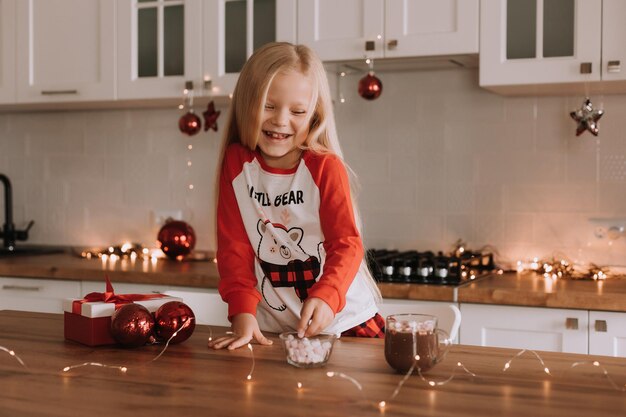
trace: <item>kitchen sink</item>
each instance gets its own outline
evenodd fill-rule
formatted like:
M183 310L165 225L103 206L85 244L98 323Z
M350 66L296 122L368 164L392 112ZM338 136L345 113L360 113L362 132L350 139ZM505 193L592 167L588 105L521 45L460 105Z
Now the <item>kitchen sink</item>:
M66 249L58 247L34 246L25 246L23 247L15 247L11 250L5 247L0 248L0 258L8 257L21 256L25 256L46 255L62 253L66 252Z

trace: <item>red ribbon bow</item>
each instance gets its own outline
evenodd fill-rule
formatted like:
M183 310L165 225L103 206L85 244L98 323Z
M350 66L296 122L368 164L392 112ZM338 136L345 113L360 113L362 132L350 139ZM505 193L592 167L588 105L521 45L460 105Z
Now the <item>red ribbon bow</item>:
M166 297L162 294L115 294L111 283L107 275L105 276L106 284L106 290L104 293L96 292L89 293L81 300L75 300L72 304L72 313L81 315L82 304L89 302L96 302L115 303L115 309L121 308L124 305L138 301L156 299Z

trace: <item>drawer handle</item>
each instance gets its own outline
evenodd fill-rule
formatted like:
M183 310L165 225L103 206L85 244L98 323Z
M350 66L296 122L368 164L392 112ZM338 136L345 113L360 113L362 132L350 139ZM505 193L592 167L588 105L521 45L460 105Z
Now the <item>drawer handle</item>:
M398 40L396 39L391 39L393 40L389 40L387 44L387 48L390 50L394 50L397 48L398 44Z
M620 60L610 60L612 61L608 61L607 68L607 72L612 73L619 73L621 70L621 65Z
M375 49L375 41L370 40L365 42L365 51L374 51Z
M583 74L591 74L592 72L592 63L590 62L585 62L580 64L580 73Z
M2 288L4 290L8 290L29 291L40 291L41 287L36 286L32 286L12 285L3 285Z
M566 318L565 325L566 329L573 330L578 330L579 328L578 319L576 318Z
M597 332L607 332L607 324L606 320L596 320L594 325L596 333Z
M41 93L43 95L74 95L78 94L78 90L42 90Z

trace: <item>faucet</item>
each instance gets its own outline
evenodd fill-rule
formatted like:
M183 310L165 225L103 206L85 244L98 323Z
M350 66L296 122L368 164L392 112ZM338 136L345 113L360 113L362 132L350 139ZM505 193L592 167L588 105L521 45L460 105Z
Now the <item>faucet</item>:
M0 173L0 182L2 182L4 186L4 196L5 220L0 235L3 239L3 246L11 251L15 249L15 240L28 240L28 232L35 222L31 220L25 230L16 230L13 220L12 203L12 189L10 179L5 175Z

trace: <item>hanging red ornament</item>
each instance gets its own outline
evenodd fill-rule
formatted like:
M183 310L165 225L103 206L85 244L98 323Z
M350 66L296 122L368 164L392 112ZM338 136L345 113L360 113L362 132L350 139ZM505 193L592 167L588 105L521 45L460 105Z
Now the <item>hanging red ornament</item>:
M359 95L365 99L370 100L376 99L381 95L382 91L382 81L375 76L373 71L369 71L367 75L360 79L358 86L358 91Z
M158 233L157 240L162 251L170 258L180 260L191 252L195 246L196 240L195 230L187 223L183 221L179 221L168 219Z
M151 337L155 322L153 317L146 307L139 304L131 303L123 306L115 311L111 318L111 334L118 343L126 347L137 347L145 345Z
M210 128L217 132L218 129L217 120L221 112L215 110L214 101L209 101L206 111L202 113L204 117L204 131L206 131Z
M195 328L195 316L190 307L183 303L178 301L170 301L159 307L155 313L155 331L158 338L165 341L169 340L176 331L177 335L169 342L173 344L182 342L188 339L192 334Z
M201 119L191 110L181 116L178 123L180 131L190 136L197 134L201 128Z

